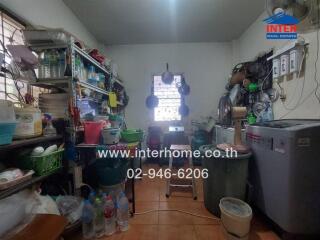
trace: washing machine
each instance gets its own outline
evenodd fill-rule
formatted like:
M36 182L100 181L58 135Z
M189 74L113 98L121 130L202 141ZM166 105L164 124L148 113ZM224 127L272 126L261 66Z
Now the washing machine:
M290 235L305 236L311 236L320 235L320 120L304 120L290 119L288 120L279 120L251 125L247 127L246 135L247 143L251 148L254 156L249 167L249 183L252 188L252 204L259 209L275 223L286 233Z

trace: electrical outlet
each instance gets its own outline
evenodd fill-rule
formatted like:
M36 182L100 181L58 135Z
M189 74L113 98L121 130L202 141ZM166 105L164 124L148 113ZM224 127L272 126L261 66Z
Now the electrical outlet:
M273 79L277 79L280 75L280 60L278 59L273 59L273 70L272 68L273 72Z
M280 76L284 76L288 74L289 72L289 55L285 54L287 55L282 55L280 58Z

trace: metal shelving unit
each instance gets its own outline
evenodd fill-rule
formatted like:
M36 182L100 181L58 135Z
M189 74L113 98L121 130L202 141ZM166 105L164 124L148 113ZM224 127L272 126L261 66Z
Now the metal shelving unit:
M93 58L86 52L78 47L75 43L72 37L68 43L68 44L63 45L35 46L29 46L36 51L43 51L47 49L66 49L69 58L67 63L69 64L71 70L68 77L39 79L35 82L31 83L32 85L37 86L48 88L63 88L69 95L70 102L72 107L77 107L78 101L79 88L86 88L99 94L105 95L109 95L110 92L104 89L98 87L87 82L81 81L78 80L76 74L76 56L80 56L84 62L95 67L96 71L104 74L111 79L110 84L111 90L114 83L123 88L124 88L124 84L119 79L112 75L111 71L97 61ZM69 134L70 138L68 140L76 144L76 140L77 132L78 128L74 124L73 114L69 114L67 127ZM70 169L74 176L74 179L76 179L77 174L75 169L82 166L77 166L72 170ZM124 105L118 101L119 107ZM74 192L77 192L78 188L75 186ZM60 87L62 86L68 86L66 87ZM99 100L101 98L96 98Z

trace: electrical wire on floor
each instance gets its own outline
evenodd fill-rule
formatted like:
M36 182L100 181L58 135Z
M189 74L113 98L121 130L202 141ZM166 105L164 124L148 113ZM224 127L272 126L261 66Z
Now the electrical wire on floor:
M135 215L142 215L155 212L178 212L189 215L197 217L202 218L218 221L220 221L220 218L216 217L213 217L202 215L197 214L182 210L176 209L153 209L155 210L150 210L142 212L135 213Z

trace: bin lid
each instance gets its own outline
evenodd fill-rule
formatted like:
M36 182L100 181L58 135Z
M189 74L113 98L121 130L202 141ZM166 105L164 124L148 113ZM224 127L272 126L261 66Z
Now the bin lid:
M227 198L222 198L220 201L220 208L228 214L234 216L243 218L248 217L252 215L252 210L250 206L242 200L234 198L226 197Z

